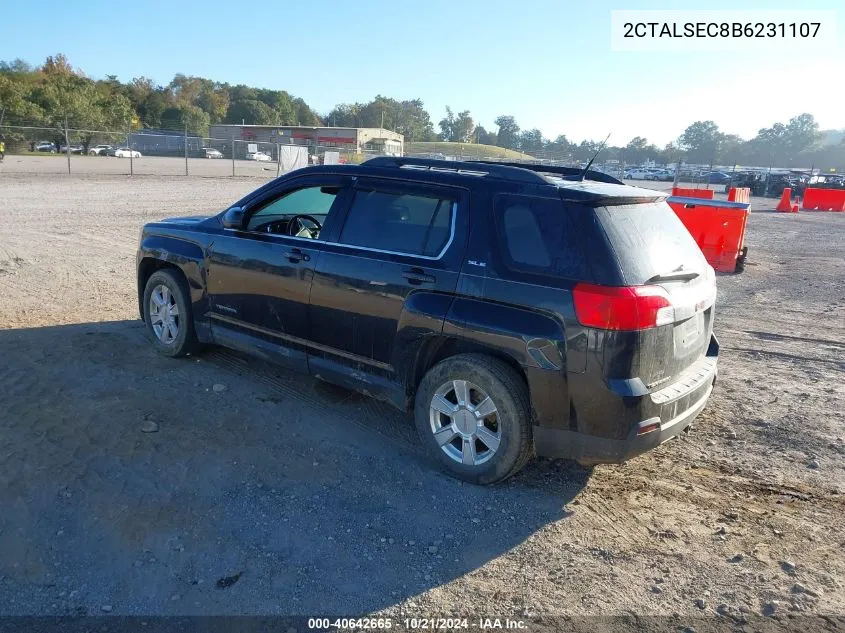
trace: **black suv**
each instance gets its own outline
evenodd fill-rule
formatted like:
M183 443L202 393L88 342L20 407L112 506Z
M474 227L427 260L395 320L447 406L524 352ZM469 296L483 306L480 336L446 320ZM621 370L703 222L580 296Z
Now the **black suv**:
M478 484L498 481L518 471L532 455L570 457L583 463L622 462L688 429L705 405L716 378L718 345L712 333L716 275L660 192L627 186L605 174L551 166L381 157L357 166L323 166L301 169L264 185L215 217L167 219L144 226L137 258L138 305L157 349L167 356L182 356L210 343L245 351L384 400L413 413L422 443L453 475Z

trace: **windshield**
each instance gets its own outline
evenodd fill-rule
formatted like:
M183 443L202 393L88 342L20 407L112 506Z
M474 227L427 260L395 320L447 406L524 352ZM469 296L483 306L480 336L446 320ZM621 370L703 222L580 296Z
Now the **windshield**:
M618 263L623 281L628 285L644 284L653 277L677 271L693 271L703 275L706 269L705 259L693 238L666 202L602 207L595 210L596 216L607 237Z

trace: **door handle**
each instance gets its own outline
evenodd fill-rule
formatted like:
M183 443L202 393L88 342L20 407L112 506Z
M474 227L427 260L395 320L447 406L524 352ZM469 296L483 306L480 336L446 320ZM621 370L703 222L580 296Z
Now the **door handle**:
M284 255L292 263L297 263L301 261L305 261L306 262L310 260L310 256L306 253L303 253L299 248L293 248Z
M402 276L408 280L412 285L419 285L424 283L431 284L436 282L436 278L432 275L426 273L420 268L414 268L402 271Z

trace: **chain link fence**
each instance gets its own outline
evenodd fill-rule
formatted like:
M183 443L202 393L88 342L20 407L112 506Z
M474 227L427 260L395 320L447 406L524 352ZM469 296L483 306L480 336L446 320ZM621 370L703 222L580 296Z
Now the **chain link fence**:
M271 179L298 168L316 164L357 164L382 153L370 150L353 150L348 147L299 145L227 138L204 137L191 134L184 129L94 130L73 127L69 124L51 127L40 125L0 125L0 133L6 145L5 161L0 165L0 173L48 173L225 177L230 176ZM681 164L678 182L725 191L731 186L748 186L758 195L778 195L784 186L800 186L800 176L788 170ZM424 151L413 147L421 144L409 144L407 156L448 160L485 160L538 163L558 166L583 167L584 163L565 153L546 151L532 155L515 152L496 151L487 146L450 143L424 143ZM662 169L609 160L594 164L592 168L623 179L641 180L646 187L675 180L676 165L669 165Z
M225 177L232 176L271 179L298 168L316 164L357 164L381 153L367 150L354 151L346 147L299 145L253 141L234 138L217 138L194 135L183 129L102 130L92 130L61 126L51 127L40 125L0 125L0 134L6 146L6 156L0 167L0 173L46 173Z

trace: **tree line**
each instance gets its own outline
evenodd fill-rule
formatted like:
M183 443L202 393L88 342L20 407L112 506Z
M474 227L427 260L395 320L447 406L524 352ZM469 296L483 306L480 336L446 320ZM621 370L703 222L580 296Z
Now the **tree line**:
M519 151L536 157L585 162L600 148L600 143L591 139L572 143L564 134L549 140L536 128L522 129L513 115L501 115L494 120L495 130L476 124L469 110L454 112L449 105L436 128L421 99L399 100L380 95L366 103L339 104L324 116L319 114L302 99L284 91L221 83L208 79L178 74L164 87L143 76L124 84L113 75L97 81L74 68L63 54L48 57L42 66L34 67L21 60L0 63L0 125L28 124L54 128L60 136L66 122L73 128L93 131L83 133L79 140L86 145L94 138L93 130L135 130L145 128L186 129L192 135L207 136L210 125L217 123L358 127L383 127L403 134L406 141L438 141L486 144ZM730 164L845 167L845 138L834 144L823 144L819 127L811 114L805 113L760 129L755 137L747 140L721 131L713 121L695 121L674 141L660 148L639 135L626 145L605 147L601 160L614 159L627 164L659 163Z

